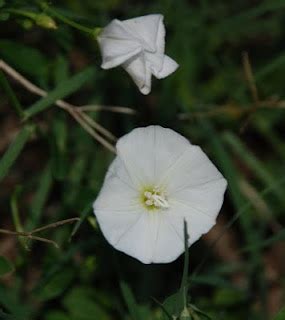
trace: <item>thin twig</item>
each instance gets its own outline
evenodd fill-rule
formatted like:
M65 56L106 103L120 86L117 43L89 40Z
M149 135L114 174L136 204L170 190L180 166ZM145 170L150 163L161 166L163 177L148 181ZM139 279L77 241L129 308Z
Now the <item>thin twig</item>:
M59 107L65 110L95 139L109 150L115 153L115 148L102 137L92 129L92 127L109 138L110 140L115 141L115 136L110 132L94 121L89 116L84 114L84 110L80 109L80 107L71 104L59 99L54 103ZM47 96L48 93L35 85L6 63L2 60L0 60L0 68L18 82L30 92L43 97ZM82 117L78 115L80 113Z
M32 234L37 233L43 231L47 229L54 228L55 228L62 225L72 223L80 220L80 218L76 217L75 218L71 218L55 222L39 228L33 230L29 233Z
M110 151L114 153L116 153L116 151L115 147L103 138L98 134L81 118L80 114L73 110L71 111L73 116L76 120L82 127L85 130L95 139L99 142Z
M81 115L84 120L93 128L99 132L111 141L116 142L117 140L117 139L113 134L98 123L94 120L88 115L83 112L81 112Z
M0 233L9 235L18 236L22 236L32 240L35 240L51 244L55 246L57 248L59 248L59 245L54 241L44 238L36 236L33 236L31 233L27 232L19 232L2 229L0 229Z
M18 236L22 236L32 240L35 240L51 244L55 246L57 248L59 248L59 246L55 241L45 238L33 235L35 234L33 233L37 233L48 229L55 228L62 225L72 223L81 219L77 217L74 218L72 218L59 221L47 225L39 228L37 228L29 232L19 231L12 231L4 229L0 229L0 233L9 235Z
M104 111L118 113L122 113L126 114L133 115L137 113L134 109L126 107L116 106L109 106L91 105L85 105L87 106L82 106L77 108L83 111Z

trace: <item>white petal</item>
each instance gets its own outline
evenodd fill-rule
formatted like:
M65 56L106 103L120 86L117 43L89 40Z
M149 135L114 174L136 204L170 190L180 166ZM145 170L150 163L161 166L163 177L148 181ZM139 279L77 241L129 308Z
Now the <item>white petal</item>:
M215 220L220 210L222 205L227 184L226 180L223 178L219 178L216 180L211 181L213 182L208 182L194 188L185 188L177 192L172 195L173 199L191 210L192 209L200 212L200 217L202 213L203 214Z
M188 244L189 246L198 240L201 236L207 232L213 227L215 223L215 219L195 209L185 205L178 202L172 202L173 206L170 209L168 215L170 220L173 227L176 231L178 235L181 235L182 240L184 237L184 219L187 223L187 231L189 238ZM183 253L184 249L182 246L180 253L178 252L177 256Z
M176 70L179 66L175 61L166 55L164 55L163 63L162 67L158 72L158 70L154 68L153 71L154 76L159 79L165 78L166 77L172 73L176 71Z
M202 185L218 180L223 179L223 177L204 152L198 146L190 145L187 149L186 147L184 154L166 171L164 176L160 181L169 185L169 191L172 195L176 193L181 190L191 188L196 188Z
M157 52L157 43L162 49L162 44L164 41L165 33L163 23L163 16L159 14L153 14L126 20L122 22L126 28L132 32L134 36L141 40L145 50L153 52Z
M144 211L141 215L139 219L132 225L120 239L117 243L115 247L119 250L127 254L136 258L142 262L148 264L152 262L153 252L153 247L155 239L157 234L156 229L157 224L151 219L156 217L148 212Z
M98 41L102 56L102 63L101 67L104 69L109 69L117 66L121 64L137 54L142 51L142 47L139 41L136 40L131 33L128 32L128 31L119 20L114 20L106 27L105 27L98 37Z
M147 126L149 127L135 129L128 134L121 138L119 140L116 147L118 155L122 160L127 169L127 171L134 181L138 182L136 186L140 186L139 181L145 185L150 185L157 184L168 170L174 165L187 149L190 145L187 139L170 129L167 129L160 126Z
M123 64L124 69L128 72L138 87L141 92L146 95L150 92L151 88L151 71L144 58L143 55L137 55Z
M158 213L159 219L159 223L157 233L157 237L156 241L152 244L154 248L153 252L152 261L154 263L168 263L174 261L184 250L184 243L183 234L179 233L173 226L170 220L170 216L168 212L162 212Z
M114 164L121 167L121 171L114 174L111 169L106 176L103 186L96 200L93 205L94 212L98 222L105 237L114 247L121 237L135 222L140 217L142 205L139 200L139 193L131 187L131 182L127 173L123 173L124 169L123 165L118 162L116 158L110 168L114 168Z

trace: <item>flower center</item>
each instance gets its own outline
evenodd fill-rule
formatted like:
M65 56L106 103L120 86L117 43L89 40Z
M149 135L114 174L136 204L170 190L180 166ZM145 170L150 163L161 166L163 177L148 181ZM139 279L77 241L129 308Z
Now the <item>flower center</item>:
M162 208L165 209L169 208L169 203L166 196L165 192L161 191L158 187L153 187L155 188L145 190L143 194L143 201L145 205L148 209L158 209Z

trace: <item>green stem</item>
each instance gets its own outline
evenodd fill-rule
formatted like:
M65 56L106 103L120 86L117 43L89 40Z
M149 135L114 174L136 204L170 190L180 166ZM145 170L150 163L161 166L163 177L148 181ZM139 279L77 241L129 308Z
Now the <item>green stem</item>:
M34 20L36 18L37 14L38 13L32 13L34 12L18 9L5 9L4 11L8 13L10 13L18 15L24 16L26 17Z
M40 5L42 9L63 22L68 25L69 25L74 28L85 33L92 35L92 37L97 37L98 33L100 32L101 28L90 28L82 25L72 20L71 20L50 7L45 3L41 3Z
M187 230L187 223L185 219L184 221L184 243L185 253L184 262L183 273L182 277L181 286L180 290L181 290L183 296L184 308L187 308L187 303L188 285L188 277L189 261L189 257L188 238L189 238Z

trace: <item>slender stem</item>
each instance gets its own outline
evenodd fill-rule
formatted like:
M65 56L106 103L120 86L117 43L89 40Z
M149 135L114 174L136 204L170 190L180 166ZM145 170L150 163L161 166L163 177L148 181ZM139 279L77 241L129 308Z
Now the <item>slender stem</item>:
M188 240L189 238L187 230L187 223L185 219L184 222L184 248L185 252L184 263L182 279L181 286L181 290L183 291L183 295L184 297L187 293L187 283L189 264L189 255Z
M117 139L113 134L98 123L95 121L88 115L83 112L80 113L82 117L86 122L87 123L93 128L99 132L111 141L116 142L117 140Z
M66 24L69 25L74 28L88 34L92 35L93 37L97 37L98 33L100 32L101 28L90 28L82 25L72 20L71 20L60 13L46 4L47 3L42 3L39 5L43 8L45 12L47 12L58 19L59 20L60 20Z
M82 127L85 130L95 139L99 142L110 151L116 154L116 150L113 145L108 142L98 134L82 119L78 113L73 110L71 110L69 111L74 118Z
M91 105L85 105L87 106L82 106L78 108L82 111L104 111L118 113L122 113L132 115L136 114L136 110L132 109L132 108L117 106L109 106Z
M32 240L35 240L51 244L55 246L57 248L59 248L58 244L54 241L44 238L36 236L34 236L30 233L24 232L20 232L12 231L4 229L0 229L0 233L8 235L11 235L20 237L22 236Z
M55 246L57 248L59 248L59 246L55 241L45 238L37 236L34 236L34 233L37 233L48 229L55 228L62 225L72 223L81 219L77 217L73 218L72 218L59 221L56 222L33 230L31 232L17 231L12 231L4 229L0 229L0 233L8 235L18 236L22 236L32 240L35 240L51 244Z
M33 12L20 9L16 9L10 8L12 9L5 9L4 12L10 13L23 16L27 17L31 19L35 19L37 15L38 14Z
M37 228L31 231L30 234L38 233L39 232L43 231L47 229L55 228L62 225L72 223L80 220L80 218L76 217L75 218L71 218L55 222L39 228Z

